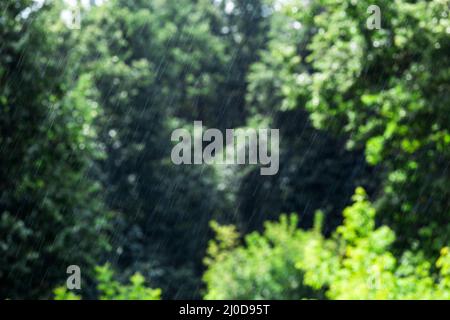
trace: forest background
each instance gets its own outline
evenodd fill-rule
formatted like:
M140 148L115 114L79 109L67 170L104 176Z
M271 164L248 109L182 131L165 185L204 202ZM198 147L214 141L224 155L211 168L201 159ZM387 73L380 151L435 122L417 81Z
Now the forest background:
M1 0L0 11L0 298L4 298L206 299L399 299L450 298L450 104L450 38L449 1L363 0L130 0L72 1L81 16L79 28L69 28L61 14L70 7L66 1ZM258 165L174 165L170 160L170 133L177 128L191 129L195 119L210 128L280 128L279 173L273 176L260 176ZM65 286L69 264L82 268L82 290L68 291ZM381 8L381 29L367 29L368 7L375 4Z

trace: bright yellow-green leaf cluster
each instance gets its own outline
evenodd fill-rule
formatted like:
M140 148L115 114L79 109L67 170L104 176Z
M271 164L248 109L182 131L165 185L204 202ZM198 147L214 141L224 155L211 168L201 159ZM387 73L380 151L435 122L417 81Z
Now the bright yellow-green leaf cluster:
M159 300L161 297L161 289L153 289L145 286L145 279L141 274L136 273L130 277L130 284L126 285L122 284L114 279L114 273L108 264L96 267L97 280L98 282L97 288L99 292L99 299L104 300ZM66 287L62 286L54 289L55 300L80 300L81 296L77 295L70 291L68 291Z
M330 238L325 238L320 231L321 214L317 216L315 228L306 232L296 227L298 220L296 216L282 216L279 223L267 223L263 234L253 233L245 237L244 246L227 247L218 254L214 251L208 262L208 269L204 278L208 288L206 298L215 299L256 298L297 299L312 298L347 299L450 299L450 255L448 247L443 248L436 263L429 262L419 253L405 252L399 260L389 248L396 238L394 232L386 226L376 227L375 220L376 211L362 188L358 188L353 197L354 203L343 211L344 221ZM220 246L216 241L212 241L210 247ZM436 267L440 271L436 273L432 272ZM231 227L222 227L229 231Z

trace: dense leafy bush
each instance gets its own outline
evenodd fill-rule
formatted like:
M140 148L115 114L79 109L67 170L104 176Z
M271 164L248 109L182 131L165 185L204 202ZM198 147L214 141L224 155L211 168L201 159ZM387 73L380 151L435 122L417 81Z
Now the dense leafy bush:
M255 232L245 237L245 246L238 246L238 234L233 226L220 226L212 222L212 227L217 232L216 240L211 240L208 250L208 255L205 261L208 268L204 276L207 287L206 299L298 299L311 296L320 297L320 294L315 293L303 285L303 271L296 268L296 262L302 259L303 252L302 247L309 238L308 234L297 228L297 216L282 216L279 223L269 222L265 224L265 230L263 236Z
M204 298L211 299L256 299L260 298L283 299L321 298L325 292L325 297L332 299L450 299L450 252L448 247L442 248L440 256L434 265L421 256L407 251L399 261L389 249L395 238L394 232L386 226L375 227L375 211L362 188L358 188L353 198L354 204L344 210L344 221L331 238L326 238L321 234L322 213L317 214L314 229L307 231L296 228L297 217L293 215L289 217L283 216L278 223L267 223L263 234L255 233L246 236L242 246L236 244L237 235L232 226L221 227L212 224L218 234L216 240L210 242L209 257L206 261L208 269L204 277L208 290ZM433 272L436 267L439 271L437 275Z
M450 256L449 247L441 248L440 256L434 264L430 262L420 255L415 255L410 252L405 252L401 259L397 259L389 249L395 238L394 232L387 226L375 227L375 210L368 200L363 189L358 188L354 196L354 204L344 210L344 222L330 240L317 235L307 242L304 247L304 259L297 263L297 267L305 272L305 283L315 288L327 288L326 296L331 299L450 299ZM440 271L436 274L432 271L436 268Z
M103 300L160 300L161 289L152 289L145 286L145 279L141 274L137 273L131 276L129 285L122 284L114 279L114 273L108 264L103 265L105 266L98 266L95 268L97 284L98 296L97 298ZM73 292L68 290L64 285L54 290L55 300L78 300L82 297Z

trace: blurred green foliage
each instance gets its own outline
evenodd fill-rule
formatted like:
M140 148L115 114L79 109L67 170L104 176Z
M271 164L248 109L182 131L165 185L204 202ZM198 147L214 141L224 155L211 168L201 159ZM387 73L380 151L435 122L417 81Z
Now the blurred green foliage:
M97 298L101 300L159 300L161 295L161 289L152 289L145 286L145 278L140 273L136 273L129 278L130 284L126 285L120 283L114 279L114 273L109 265L107 264L95 267L97 286L98 296ZM82 297L69 290L64 286L54 289L54 296L55 300L80 300Z
M339 0L289 1L251 0L109 0L100 5L81 6L81 29L69 29L60 15L68 6L61 0L3 0L0 5L0 243L0 298L51 298L53 288L64 281L66 266L75 264L88 271L83 274L83 292L75 294L60 287L54 293L58 299L97 298L107 299L216 298L263 299L345 298L392 299L449 298L450 173L449 62L450 43L449 0L380 0L381 30L369 30L366 26L370 1ZM190 128L194 119L214 128L263 127L280 128L280 170L276 176L260 176L258 166L174 166L170 159L170 132L176 128ZM161 290L145 287L144 277ZM109 260L117 275L108 266L95 268ZM301 215L283 216L280 212L297 212Z
M124 280L138 271L162 287L166 297L189 298L198 297L202 270L201 262L208 238L208 221L225 206L217 186L216 177L210 168L199 166L174 166L170 159L171 144L170 139L171 130L184 125L192 117L198 117L208 105L218 105L218 98L215 93L223 77L220 67L227 62L223 44L218 37L212 33L209 21L214 16L213 7L208 1L199 1L196 5L190 1L132 1L114 0L92 9L85 16L83 34L74 34L79 57L84 64L79 67L82 71L93 75L94 84L99 93L99 102L105 114L95 123L99 129L99 140L109 156L98 162L100 177L105 187L107 205L118 213L114 221L113 250L107 257L121 272L120 276Z
M419 247L430 254L437 254L440 248L449 243L449 226L448 222L450 191L448 165L450 161L449 114L448 110L450 74L448 54L450 48L449 25L449 0L423 1L378 1L382 16L381 30L370 30L366 28L367 8L373 3L369 1L333 1L323 0L303 4L299 1L291 1L280 10L290 19L288 23L298 24L307 35L299 42L274 36L272 56L283 58L283 81L279 85L282 96L281 108L287 109L306 108L315 127L346 137L348 148L365 148L367 163L383 168L381 187L376 205L380 212L379 220L391 226L398 233L397 242L400 251L409 247Z
M448 247L442 248L440 256L433 266L423 255L415 255L411 252L407 252L398 260L390 250L396 234L387 226L375 227L375 209L367 199L367 195L362 188L357 188L353 199L354 203L345 209L343 223L330 238L325 238L321 231L323 219L322 213L317 213L314 228L308 231L297 228L297 215L282 216L278 223L267 223L263 234L253 233L246 236L242 245L237 242L236 230L231 226L212 225L217 234L216 239L211 240L208 251L208 257L205 262L208 267L204 277L207 286L206 299L302 299L309 298L350 299L450 299L450 252ZM434 268L440 271L434 273Z
M207 285L207 292L204 299L300 299L313 296L319 298L323 295L319 291L315 292L303 284L303 271L296 267L296 262L303 259L302 247L309 239L308 234L297 228L298 216L282 216L280 222L266 222L264 235L254 232L244 237L244 246L239 246L237 230L232 226L221 226L213 221L212 226L216 233L216 239L210 241L205 262L208 268L204 275L204 280Z
M234 191L239 212L237 224L242 232L257 230L261 231L265 220L277 220L280 212L300 212L299 225L306 228L312 227L315 211L319 209L324 212L324 232L329 235L342 221L342 209L350 203L351 196L355 188L361 184L372 195L378 191L380 177L376 170L366 163L363 148L346 149L346 136L337 134L328 130L320 130L314 126L310 119L312 115L305 110L307 97L299 96L298 92L307 84L308 76L312 71L309 65L303 63L302 57L309 53L307 47L314 33L314 29L294 19L280 3L274 3L270 17L270 26L266 48L260 51L258 60L251 65L247 77L246 106L249 113L248 125L276 128L280 128L280 169L278 174L272 177L260 176L258 170L245 167L235 170L230 189ZM300 2L291 1L292 5L297 4L297 10L306 10ZM293 107L287 106L288 102L292 103Z
M331 299L450 299L450 254L448 247L441 248L439 259L433 264L421 255L416 255L407 251L398 260L389 248L395 239L395 233L387 226L375 227L375 209L368 200L364 190L359 187L353 198L354 204L344 210L344 224L338 228L332 238L326 239L319 234L305 244L304 251L304 259L297 263L298 268L305 271L305 284L315 288L327 288L326 296ZM440 271L434 273L435 268Z
M76 264L86 269L92 269L108 246L106 236L110 215L101 200L99 182L90 178L90 165L102 154L96 143L95 119L101 113L92 84L92 77L84 74L71 82L71 65L66 64L64 49L64 30L61 23L55 25L56 7L45 6L38 11L31 11L27 17L21 16L24 10L32 5L32 1L1 1L0 8L2 15L0 22L0 205L0 298L28 298L48 295L56 283L65 277L64 270L68 265Z

